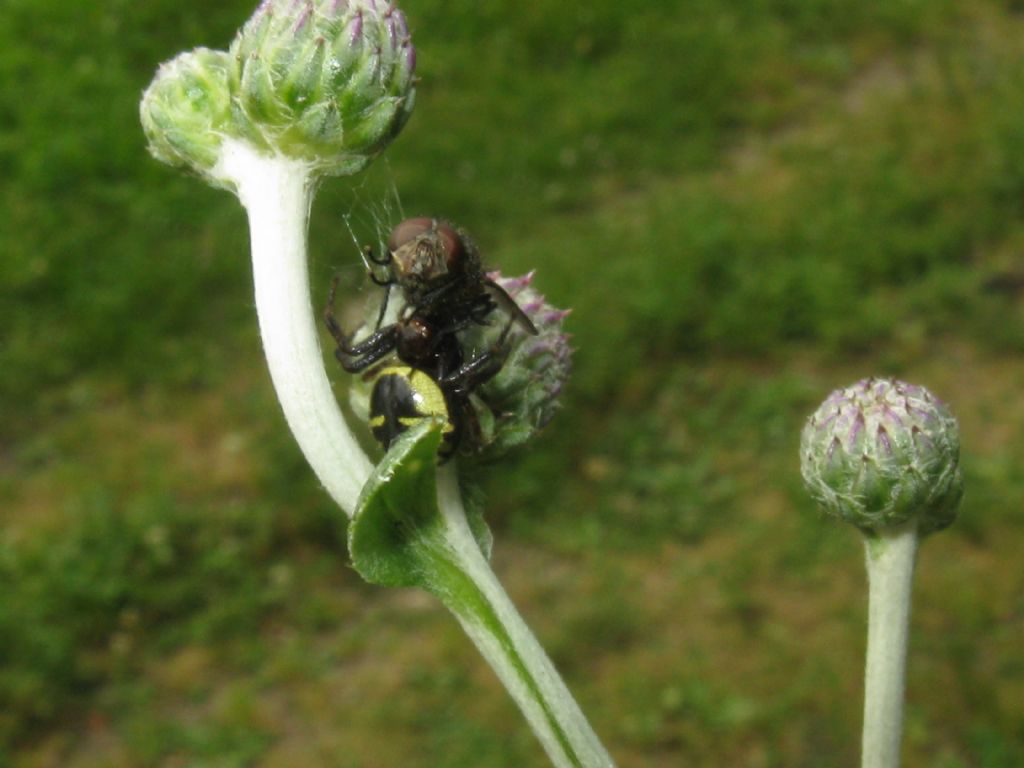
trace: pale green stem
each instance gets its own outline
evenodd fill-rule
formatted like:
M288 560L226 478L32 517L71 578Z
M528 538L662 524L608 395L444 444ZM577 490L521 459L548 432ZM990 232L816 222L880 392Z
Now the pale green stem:
M309 166L283 157L263 155L243 141L227 140L213 175L233 185L249 217L256 303L262 340L272 380L288 424L306 458L326 490L351 518L361 491L373 468L345 423L324 370L315 316L310 300L307 260L307 227L314 186ZM513 606L474 540L465 516L453 467L439 473L439 499L445 518L445 549L450 552L464 594L476 598L449 605L463 627L504 683L558 768L608 768L614 765L546 655Z
M310 294L307 261L307 230L314 183L307 165L283 157L262 155L245 142L227 139L214 175L233 183L249 218L256 307L262 340L271 378L287 421L301 449L325 489L350 517L353 513L360 492L373 467L344 421L325 371Z
M440 597L457 617L467 634L497 674L535 732L556 768L613 768L614 762L601 743L552 663L511 602L481 551L468 525L454 467L440 468L438 475L438 503L444 519L444 543L447 556L457 572L454 581L461 575L467 582L462 589Z
M917 524L913 522L895 530L866 536L866 559L869 582L868 632L865 683L864 725L862 747L862 768L899 768L912 582L918 539Z

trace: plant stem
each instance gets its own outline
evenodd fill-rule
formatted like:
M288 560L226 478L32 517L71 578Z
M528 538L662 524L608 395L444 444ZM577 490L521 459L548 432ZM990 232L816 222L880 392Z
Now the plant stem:
M307 231L313 188L309 166L286 158L263 155L244 142L228 140L213 175L234 185L249 218L257 314L270 374L287 421L303 453L329 494L351 516L373 467L351 434L338 408L325 371L309 291L307 260ZM434 590L455 615L516 701L557 768L612 768L614 764L551 663L501 587L470 530L460 496L454 465L438 470L438 500L443 516L443 536L439 548L431 553L445 586Z
M455 469L449 465L438 470L438 503L443 516L444 551L440 553L450 571L447 581L451 588L436 592L458 619L466 632L499 677L533 729L556 768L613 768L614 762L601 743L552 663L511 602L481 551L470 529L462 503Z
M235 185L240 201L247 211L250 228L256 306L261 334L271 378L289 426L308 462L329 494L351 517L361 489L373 468L342 417L325 372L310 296L307 261L307 234L309 213L314 190L310 170L305 164L282 157L262 155L245 142L228 139L214 174Z
M868 631L865 685L864 725L862 745L862 768L899 768L905 678L913 570L918 542L917 525L913 522L895 530L873 533L865 538L869 589Z

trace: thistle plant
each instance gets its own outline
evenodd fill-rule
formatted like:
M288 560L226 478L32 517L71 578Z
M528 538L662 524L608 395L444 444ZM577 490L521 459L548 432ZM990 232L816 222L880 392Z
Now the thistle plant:
M436 596L452 611L510 691L556 767L614 765L546 655L516 611L489 566L490 534L479 515L467 513L460 492L459 461L437 464L444 419L424 418L403 433L377 465L365 454L338 407L325 371L309 290L307 258L308 218L316 186L323 177L354 174L363 168L397 136L411 113L415 92L415 53L403 13L380 0L264 0L225 52L198 47L162 65L141 100L141 120L153 156L236 194L248 214L258 322L271 378L290 430L324 488L349 517L349 549L355 569L371 583L422 587ZM505 289L538 326L538 337L509 336L505 364L472 405L482 421L477 457L496 455L527 440L551 417L568 368L568 348L560 326L565 314L547 305L530 287L528 277L505 282ZM464 339L467 346L493 344L489 329L481 329L478 337Z
M863 768L895 768L899 766L907 647L913 570L920 537L949 526L956 517L962 494L958 424L945 405L925 388L890 379L869 378L832 392L807 422L801 437L801 470L807 489L825 513L857 527L864 534L869 585L869 602L862 763Z
M320 481L338 504L350 514L371 467L336 408L328 380L319 361L319 343L309 296L306 251L308 216L316 185L324 175L350 175L364 167L400 132L413 106L415 55L404 17L398 9L368 0L265 0L237 35L227 52L200 48L182 54L162 65L141 99L140 114L151 152L158 160L190 170L211 184L235 192L248 213L257 311L269 370L289 425Z

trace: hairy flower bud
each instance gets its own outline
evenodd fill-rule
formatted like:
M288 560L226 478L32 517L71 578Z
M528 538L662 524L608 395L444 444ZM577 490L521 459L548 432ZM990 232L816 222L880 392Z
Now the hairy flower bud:
M957 422L944 404L924 388L890 379L869 378L833 392L808 420L801 438L801 470L806 487L825 512L869 531L898 526L916 516L921 534L943 529L955 519L962 493L962 479L959 467L959 436Z
M404 15L391 4L370 0L265 0L237 35L228 52L199 48L162 65L145 94L139 111L152 154L167 164L189 167L217 186L231 187L236 180L217 166L228 140L243 142L260 154L295 160L316 174L347 175L363 169L400 131L413 108L415 57Z
M481 427L481 455L487 459L495 458L530 439L551 420L560 405L560 395L570 373L572 352L563 324L570 311L554 308L532 285L534 272L518 277L504 277L497 271L487 276L496 282L516 303L535 325L539 335L528 335L517 323L512 325L506 341L507 357L499 373L481 387L477 398L472 401ZM483 348L494 343L504 330L504 322L495 322L478 333L478 338L466 340L472 346Z
M140 105L140 118L149 143L150 152L159 160L171 165L188 167L205 176L217 164L224 136L233 133L229 84L231 59L225 52L199 48L182 54L160 66L154 79L145 92Z
M309 162L325 174L347 174L360 170L398 134L413 108L415 56L404 15L391 4L372 0L264 0L231 45L232 86L242 113L258 132L245 138L281 154Z

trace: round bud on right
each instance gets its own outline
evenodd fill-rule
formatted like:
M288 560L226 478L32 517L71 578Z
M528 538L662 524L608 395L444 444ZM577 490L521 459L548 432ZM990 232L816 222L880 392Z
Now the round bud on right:
M807 421L801 437L801 471L806 487L823 511L866 530L878 530L903 524L916 516L920 533L927 533L945 528L955 519L962 494L962 477L959 466L959 432L957 422L945 405L925 388L885 378L869 378L833 392Z

